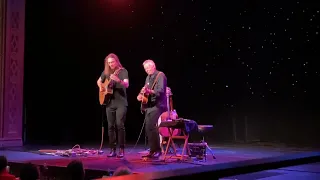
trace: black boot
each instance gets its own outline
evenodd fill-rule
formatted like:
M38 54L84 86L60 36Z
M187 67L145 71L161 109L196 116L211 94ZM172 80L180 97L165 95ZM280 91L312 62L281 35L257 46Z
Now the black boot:
M116 151L116 149L114 148L112 148L111 151L107 156L108 157L116 157L117 156Z
M143 155L142 154L142 158L151 158L153 153L151 152L147 153L149 154Z
M159 158L162 154L162 152L160 151L156 152L154 152L152 156L152 158Z
M118 152L117 158L123 158L124 156L124 148L120 148L119 153Z

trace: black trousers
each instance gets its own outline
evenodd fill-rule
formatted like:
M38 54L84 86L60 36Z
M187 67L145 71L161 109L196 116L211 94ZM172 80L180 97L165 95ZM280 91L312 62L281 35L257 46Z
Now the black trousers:
M146 110L145 119L145 129L148 140L148 143L150 147L150 152L154 152L161 151L159 134L158 127L157 128L158 119L160 116L165 110L160 109L156 108L150 108Z
M109 142L110 148L114 148L113 149L117 147L116 134L118 135L118 143L121 149L125 147L125 122L126 118L127 108L126 106L121 106L117 105L119 106L114 106L106 107L106 114L108 125L108 130Z

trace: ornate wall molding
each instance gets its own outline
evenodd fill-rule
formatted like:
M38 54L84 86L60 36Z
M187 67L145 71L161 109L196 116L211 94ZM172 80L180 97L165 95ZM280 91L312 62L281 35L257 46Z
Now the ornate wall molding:
M5 26L4 24L5 20L5 1L0 1L0 140L3 136L3 120L4 116L3 111L4 90L4 54L5 30L4 32Z
M5 8L6 8L5 19L5 43L4 47L5 51L4 62L4 83L3 114L2 137L0 139L0 146L13 146L22 145L22 136L23 102L23 87L24 65L24 48L25 16L25 0L7 0Z

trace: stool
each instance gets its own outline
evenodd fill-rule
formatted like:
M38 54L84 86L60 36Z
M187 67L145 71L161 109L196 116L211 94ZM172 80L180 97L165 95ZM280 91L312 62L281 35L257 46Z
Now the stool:
M216 158L214 154L211 149L205 141L204 134L213 129L213 125L198 125L198 132L202 134L202 138L201 143L202 144L209 150L212 155L213 159L217 159ZM206 155L208 154L205 154L205 162L206 160Z

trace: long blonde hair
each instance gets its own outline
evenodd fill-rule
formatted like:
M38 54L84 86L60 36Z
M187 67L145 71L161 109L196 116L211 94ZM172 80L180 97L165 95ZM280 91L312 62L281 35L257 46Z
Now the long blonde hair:
M104 61L105 68L104 69L104 74L111 74L115 71L113 70L112 70L108 64L108 58L112 58L115 59L115 60L117 63L118 68L123 68L122 64L121 64L119 59L117 55L113 53L109 53L111 54L107 55Z

